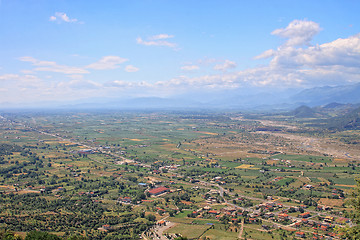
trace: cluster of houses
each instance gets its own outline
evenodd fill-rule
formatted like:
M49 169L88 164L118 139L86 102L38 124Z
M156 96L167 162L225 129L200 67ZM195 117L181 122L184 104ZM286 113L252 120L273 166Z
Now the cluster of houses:
M229 207L223 208L219 210L213 210L210 206L206 206L204 207L192 212L193 217L202 218L205 216L212 216L216 219L219 219L223 217L224 216L232 217L232 221L238 221L237 217L242 215L243 213L239 210L235 208Z
M76 152L79 154L92 154L96 152L92 149L82 149Z
M148 190L148 193L152 196L157 196L167 192L170 192L170 189L162 186Z
M219 201L216 195L220 194L218 190L211 189L213 190L209 190L209 192L203 196L206 201L206 203L210 204L219 203Z
M160 167L159 170L167 169L168 170L175 170L182 165L178 165L172 164L174 165L168 165Z

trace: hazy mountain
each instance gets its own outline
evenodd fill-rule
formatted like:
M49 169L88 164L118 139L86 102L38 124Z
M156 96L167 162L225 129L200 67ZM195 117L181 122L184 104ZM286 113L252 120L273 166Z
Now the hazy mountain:
M312 108L303 105L297 108L291 112L289 113L292 115L297 118L313 118L318 116L318 115Z
M185 95L179 95L165 98L155 97L147 97L127 99L113 99L83 102L78 104L73 104L73 107L79 108L83 107L98 108L96 107L109 108L117 108L124 109L137 108L135 109L144 108L158 109L163 108L173 108L177 109L182 108L222 109L261 110L290 110L303 105L310 106L328 105L327 108L338 107L342 108L341 104L356 103L360 103L360 84L349 85L333 87L328 86L312 88L303 90L297 89L278 90L276 89L248 88L220 91L205 92L197 91L191 92ZM306 112L298 112L299 116L307 116L311 117L312 113L308 110L302 109Z
M347 85L332 87L328 86L320 87L313 88L304 90L299 93L292 96L289 100L293 102L301 102L305 104L310 106L323 105L328 104L334 102L346 104L347 103L360 103L360 83L352 85Z
M143 98L121 99L109 99L106 101L96 101L86 102L75 104L63 105L62 108L72 108L79 109L83 108L90 109L96 109L100 108L105 109L171 109L194 108L201 108L202 104L198 102L190 100L178 99L169 98L147 97L141 97Z
M227 90L215 90L210 92L202 91L194 91L181 95L181 94L169 97L109 98L94 98L82 99L74 101L42 102L24 103L12 104L4 103L0 104L0 108L70 108L79 109L83 108L92 109L230 109L254 111L288 111L303 105L311 107L316 106L324 106L322 111L334 109L351 109L351 104L360 103L360 84L332 87L329 86L306 89L291 89L281 90L275 89L253 88L255 87ZM301 109L306 112L299 112L298 116L311 116L310 110Z

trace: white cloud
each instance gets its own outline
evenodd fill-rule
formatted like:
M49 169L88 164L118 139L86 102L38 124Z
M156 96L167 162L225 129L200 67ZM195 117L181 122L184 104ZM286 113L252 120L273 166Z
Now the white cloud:
M96 82L92 81L79 79L77 79L67 82L62 82L58 83L56 87L59 88L78 89L82 89L80 90L87 89L98 89L102 87L102 85Z
M283 46L275 50L268 50L256 58L271 58L271 62L267 65L229 73L224 71L222 74L206 75L192 78L185 76L180 76L167 81L157 82L154 87L170 89L185 89L192 88L207 89L236 88L240 86L277 87L277 88L300 87L310 87L326 85L333 85L360 82L360 34L351 37L337 39L331 42L319 45L301 48L297 48L292 46ZM216 70L225 70L230 66L235 67L230 61L217 65Z
M149 39L152 40L158 40L165 39L174 38L174 35L162 34L158 34L160 35L155 35L150 37Z
M185 65L187 66L183 66L182 65L181 70L188 71L193 71L198 70L201 68L199 66L195 65Z
M345 39L338 39L334 41L315 46L307 47L309 48L292 48L294 47L281 48L275 53L271 63L273 65L285 67L306 67L313 68L321 66L331 66L335 65L351 67L360 67L360 35L356 35Z
M288 39L286 43L284 44L287 46L294 46L309 45L311 40L316 34L320 32L321 28L320 28L319 24L312 21L302 20L293 20L286 28L278 29L274 30L271 34L279 36L283 38L287 38Z
M214 70L216 70L225 71L229 69L234 68L236 67L236 63L232 61L228 60L224 60L226 61L222 64L218 64L214 66Z
M148 46L164 46L172 48L176 48L177 46L177 44L164 40L165 39L174 38L174 36L173 35L163 34L158 34L160 35L155 35L150 37L149 36L147 40L144 40L140 37L137 38L136 41L138 44Z
M28 97L35 99L53 99L61 97L68 99L73 99L90 96L118 96L118 93L136 96L149 94L156 95L185 92L191 89L202 90L225 89L232 89L247 86L251 86L284 88L297 86L306 87L320 86L325 84L331 85L360 82L360 34L345 38L341 38L325 43L313 46L309 45L311 39L319 30L318 24L309 21L305 24L301 21L295 20L287 28L275 30L273 33L279 36L288 38L287 42L276 49L270 49L259 55L255 59L269 58L269 64L240 71L226 71L236 67L236 63L230 60L220 61L216 59L205 59L200 61L183 63L182 70L187 71L202 69L207 69L217 64L213 69L221 71L214 74L193 77L185 76L178 76L167 80L155 82L135 81L128 81L107 79L105 84L84 79L84 73L90 73L90 68L95 70L121 68L128 72L135 72L139 68L124 64L128 59L115 56L106 56L94 63L84 66L76 67L60 65L52 61L44 61L29 57L21 57L20 60L31 64L35 68L30 70L23 70L24 75L18 74L8 74L0 75L0 88L10 90L0 96L5 101L11 97L17 101L10 93L15 92L14 96L19 96L21 87L28 91ZM52 72L61 72L67 74L67 78L57 79L55 74L51 80L42 81L33 72L46 70ZM157 43L169 39L174 36L161 34L147 40ZM307 33L302 38L302 33ZM304 27L294 26L298 24Z
M116 56L106 56L102 58L97 62L93 63L87 66L86 67L86 68L98 70L115 69L120 67L119 65L129 60L127 59Z
M154 84L154 88L155 87L168 90L181 91L181 90L186 91L190 89L188 88L195 89L226 89L235 88L240 86L237 80L237 74L218 74L216 75L207 75L196 77L191 78L186 76L179 76L172 79L168 81L159 81Z
M256 60L259 59L264 59L272 57L276 54L276 51L272 49L268 49L270 50L267 50L261 54L253 58Z
M132 65L128 65L125 67L125 71L128 72L135 72L139 71L139 68L136 67Z
M32 70L37 71L54 72L68 74L84 74L89 73L88 71L82 68L63 65L60 65L55 62L51 61L41 61L29 56L19 57L20 62L21 61L33 63L32 64L32 65L37 67Z
M74 18L69 18L66 13L61 12L57 12L53 15L55 16L50 16L49 21L56 21L60 23L60 22L73 23L77 23L75 22L81 23L83 22L78 22L78 19Z
M310 21L294 20L284 29L277 29L271 33L282 37L289 38L287 42L276 50L269 49L253 59L271 58L269 65L264 67L251 69L245 71L240 75L255 85L259 84L284 86L299 85L310 87L326 84L328 85L345 84L349 82L360 82L360 34L346 38L340 38L330 42L319 45L311 46L310 42L315 34L321 30L317 23Z
M107 87L111 87L127 89L133 88L134 89L143 88L147 88L149 89L153 87L153 85L144 81L138 82L132 82L119 80L115 80L115 81L108 82L105 86Z
M43 81L38 77L34 75L30 75L26 74L25 75L11 74L6 74L4 75L0 75L0 80L2 80L3 87L6 86L9 90L10 92L14 92L21 88L36 88L43 85Z
M0 75L0 80L15 80L19 78L19 75L17 74L3 74L5 75Z

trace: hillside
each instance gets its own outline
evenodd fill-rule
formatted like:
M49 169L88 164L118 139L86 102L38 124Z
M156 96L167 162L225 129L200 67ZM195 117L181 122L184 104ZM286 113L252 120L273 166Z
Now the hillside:
M290 113L292 115L296 118L313 118L317 116L316 112L311 108L307 106L304 105L297 108Z
M342 116L339 116L329 119L328 124L325 126L330 129L343 130L360 130L360 106L352 111Z

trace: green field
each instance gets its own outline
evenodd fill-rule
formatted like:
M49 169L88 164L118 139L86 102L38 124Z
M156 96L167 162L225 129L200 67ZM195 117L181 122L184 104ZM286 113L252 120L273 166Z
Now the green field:
M338 158L305 151L302 145L290 139L274 136L271 132L259 133L255 129L262 124L257 120L241 120L242 114L232 112L225 116L220 112L211 113L155 112L73 112L57 113L3 113L5 119L0 119L0 218L0 229L7 229L25 234L33 229L58 233L67 236L83 234L89 239L116 239L125 236L132 240L138 239L139 234L153 234L153 227L158 220L165 219L177 225L166 232L180 234L189 238L237 239L240 228L239 222L246 221L242 237L250 239L278 239L295 236L292 232L273 228L278 219L261 217L272 230L268 233L262 229L261 224L249 222L251 213L272 211L276 214L293 206L307 205L307 209L315 210L317 204L330 204L330 210L318 211L319 216L333 215L338 216L349 216L350 208L343 204L351 195L351 191L356 184L355 178L360 177L358 160ZM296 122L300 132L280 132L299 136L314 133ZM274 200L288 207L274 209L258 205ZM167 187L168 191L158 196L152 196L149 191L158 187ZM292 212L290 216L298 216L299 212ZM104 226L110 225L109 231L104 231ZM309 227L303 226L299 228L312 231ZM308 184L312 185L311 189L304 188ZM329 132L323 134L329 139ZM272 155L275 151L283 154Z

